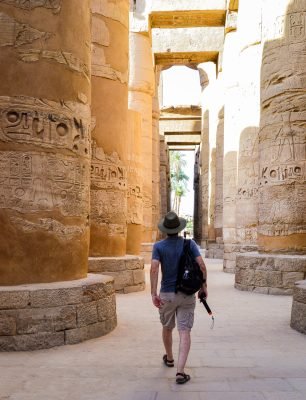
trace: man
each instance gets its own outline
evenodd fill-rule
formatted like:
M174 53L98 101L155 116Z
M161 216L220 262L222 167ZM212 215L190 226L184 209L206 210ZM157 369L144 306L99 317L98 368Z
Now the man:
M195 304L196 300L194 295L187 295L180 292L175 293L175 289L177 277L179 260L182 254L183 250L184 239L177 234L184 229L186 225L186 220L178 217L175 212L171 211L158 223L158 228L163 232L167 234L167 238L154 244L152 256L150 275L152 301L155 307L159 309L160 318L162 325L162 337L166 353L163 357L164 364L169 367L174 367L174 362L172 348L172 332L175 326L175 315L176 317L180 340L176 379L176 383L183 384L190 380L190 376L185 374L184 370L191 344L190 332L193 325ZM199 296L204 293L207 298L207 270L198 248L195 242L191 240L190 249L192 255L198 263L203 273L204 281L203 286L198 293ZM160 263L162 272L161 286L159 296L157 291L159 268Z

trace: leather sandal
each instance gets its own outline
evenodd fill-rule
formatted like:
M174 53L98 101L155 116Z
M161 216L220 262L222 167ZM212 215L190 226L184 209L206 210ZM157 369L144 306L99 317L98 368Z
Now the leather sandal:
M168 360L167 357L166 353L163 357L163 361L166 366L169 367L174 367L174 360Z
M184 373L177 373L176 376L176 383L179 384L183 384L189 381L190 379L190 375L188 375Z

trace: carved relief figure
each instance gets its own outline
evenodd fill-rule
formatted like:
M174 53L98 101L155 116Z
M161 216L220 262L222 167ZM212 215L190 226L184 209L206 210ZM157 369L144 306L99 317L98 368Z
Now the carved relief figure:
M52 210L58 207L64 215L79 216L85 215L88 204L88 189L86 183L88 177L89 169L87 163L67 156L54 155L31 152L25 154L21 152L0 152L0 208L8 208L17 210L21 212L33 212L41 210Z
M294 138L295 134L292 129L291 126L290 116L291 112L287 112L282 114L282 119L283 123L275 136L275 140L278 144L278 150L275 159L272 161L283 161L283 162L295 160L295 145Z

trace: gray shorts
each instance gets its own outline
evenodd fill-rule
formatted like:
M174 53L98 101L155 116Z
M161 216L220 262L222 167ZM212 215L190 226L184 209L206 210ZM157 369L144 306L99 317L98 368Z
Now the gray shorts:
M164 302L163 306L159 309L160 319L163 326L169 329L173 329L175 326L175 317L176 315L178 330L191 330L194 320L194 313L196 302L195 295L186 295L180 292L176 293L170 292L161 292L160 295L161 300Z

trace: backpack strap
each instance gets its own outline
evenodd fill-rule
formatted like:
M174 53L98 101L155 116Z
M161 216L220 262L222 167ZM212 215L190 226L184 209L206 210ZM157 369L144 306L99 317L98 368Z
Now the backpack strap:
M188 250L189 252L190 246L190 240L188 239L184 239L183 248L183 253L186 254L187 254Z

